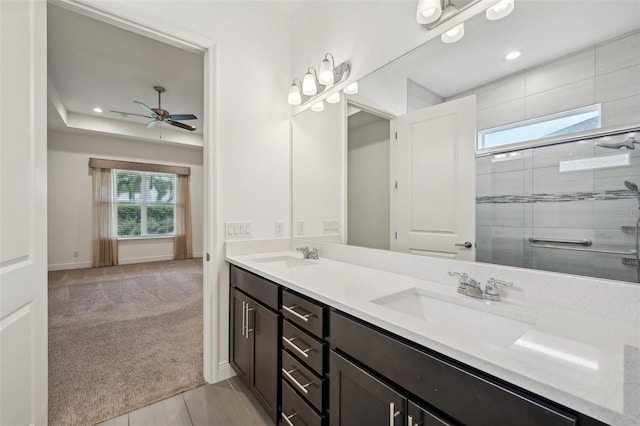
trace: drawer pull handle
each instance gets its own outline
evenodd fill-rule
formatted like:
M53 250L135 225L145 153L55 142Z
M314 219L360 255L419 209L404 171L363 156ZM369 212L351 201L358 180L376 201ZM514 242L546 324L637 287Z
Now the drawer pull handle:
M292 414L288 416L283 412L282 412L281 416L285 423L289 426L296 426L289 420L297 415L297 411Z
M399 415L400 413L400 411L396 411L395 408L395 404L392 402L390 402L389 405L389 426L394 426L395 424L395 417Z
M282 308L296 317L305 322L309 322L309 317L313 316L313 314L311 314L303 315L295 311L294 309L297 308L297 304L290 307L282 304Z
M297 387L306 395L308 392L307 387L314 383L310 381L306 384L302 384L293 377L291 373L292 373L298 370L296 369L290 370L288 371L284 368L282 368L282 373Z
M298 339L298 337L293 337L289 339L283 335L282 340L286 343L296 351L302 356L306 358L310 357L309 356L308 352L312 350L312 348L311 347L307 349L303 349L293 343L293 341Z

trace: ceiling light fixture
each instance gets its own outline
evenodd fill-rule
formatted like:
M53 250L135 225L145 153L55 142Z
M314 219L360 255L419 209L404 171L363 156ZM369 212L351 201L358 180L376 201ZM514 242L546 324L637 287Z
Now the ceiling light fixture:
M294 78L292 85L290 86L288 98L288 103L291 105L297 105L301 104L302 97L298 79Z
M517 50L514 50L506 55L505 58L507 60L513 60L521 56L521 52Z
M514 0L503 0L487 9L485 13L488 20L498 20L503 18L509 15L514 9Z
M340 91L336 92L327 97L326 99L328 103L333 104L338 103L340 100Z
M96 113L103 113L103 110L99 107L94 107L93 110Z
M295 77L289 89L288 100L289 105L306 105L311 104L316 105L316 101L330 88L338 84L346 81L350 72L350 63L344 62L335 67L335 61L332 54L327 53L324 58L319 68L319 72L313 67L309 67L301 82ZM330 103L339 102L339 93L336 101ZM336 95L335 93L331 97L333 101Z
M358 93L358 82L355 82L351 84L344 88L344 93L350 95Z
M431 24L439 20L441 16L442 12L442 6L440 0L418 0L416 15L416 19L418 23L423 24Z

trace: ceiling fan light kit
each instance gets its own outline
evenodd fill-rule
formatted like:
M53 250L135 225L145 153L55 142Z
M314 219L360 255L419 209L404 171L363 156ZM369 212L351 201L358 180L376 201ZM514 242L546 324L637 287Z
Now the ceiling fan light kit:
M137 114L132 113L110 110L110 112L121 114L124 117L131 115L132 116L138 116L152 119L152 121L147 124L147 128L155 128L164 122L179 128L191 131L196 130L196 127L179 122L185 120L194 120L198 118L192 114L170 114L169 111L162 109L161 102L161 94L165 92L165 88L161 86L154 86L154 90L158 93L158 108L151 108L142 102L138 101L132 101L145 111L148 115Z

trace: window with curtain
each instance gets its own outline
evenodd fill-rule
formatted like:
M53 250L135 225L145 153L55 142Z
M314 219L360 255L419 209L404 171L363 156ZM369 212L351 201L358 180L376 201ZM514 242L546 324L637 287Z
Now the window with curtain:
M173 236L175 228L176 182L176 174L163 173L129 170L115 170L114 174L116 191L118 237L123 238L137 236Z

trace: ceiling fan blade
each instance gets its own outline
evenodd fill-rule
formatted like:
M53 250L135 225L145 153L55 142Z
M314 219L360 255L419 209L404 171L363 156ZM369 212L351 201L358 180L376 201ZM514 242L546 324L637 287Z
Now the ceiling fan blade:
M145 115L132 113L119 111L111 110L109 112L120 114L124 116L136 116L148 118L155 118L150 116Z
M198 118L195 115L191 114L172 114L168 116L169 119L174 120L194 120Z
M162 121L156 120L152 120L154 121L149 122L147 126L147 128L154 128L158 126L161 122Z
M149 114L150 114L153 119L159 115L155 112L149 107L143 103L138 101L132 101L137 104L144 110Z
M166 122L174 126L191 131L197 130L196 129L196 127L182 123L175 121L168 119L170 120L166 120Z

